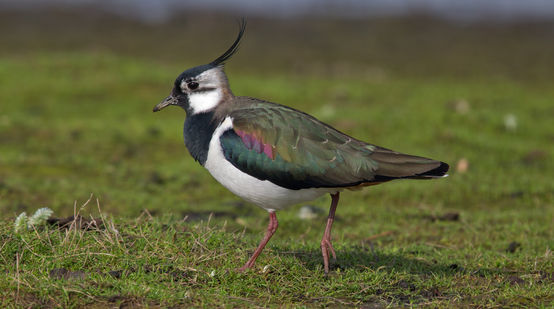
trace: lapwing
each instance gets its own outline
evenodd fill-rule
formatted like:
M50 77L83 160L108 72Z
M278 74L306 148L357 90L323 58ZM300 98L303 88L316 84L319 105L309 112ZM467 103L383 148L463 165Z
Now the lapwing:
M216 180L233 193L245 200L269 211L269 221L265 235L254 253L239 271L245 271L253 266L257 258L278 227L276 212L289 206L313 200L325 194L331 194L331 205L321 243L325 274L329 272L329 254L336 260L336 255L331 242L331 230L340 194L344 189L357 189L398 179L427 179L444 177L449 168L447 163L422 157L405 154L364 142L343 133L308 114L293 108L251 97L235 96L231 90L223 66L236 52L246 27L246 22L242 20L237 38L227 51L212 62L186 70L177 77L169 96L154 107L153 111L157 112L170 105L176 105L185 110L184 143L193 158L209 171Z

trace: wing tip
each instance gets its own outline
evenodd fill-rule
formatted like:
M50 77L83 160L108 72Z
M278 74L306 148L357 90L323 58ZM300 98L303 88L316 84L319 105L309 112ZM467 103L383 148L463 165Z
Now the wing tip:
M441 178L446 177L449 175L447 173L450 167L448 163L442 162L441 161L439 166L433 169L418 175L417 174L418 177L431 178Z

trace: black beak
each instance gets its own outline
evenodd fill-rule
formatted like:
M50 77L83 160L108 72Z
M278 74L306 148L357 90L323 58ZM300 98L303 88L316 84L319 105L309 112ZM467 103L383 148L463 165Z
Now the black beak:
M153 108L153 112L157 112L170 105L177 105L178 103L178 101L174 96L170 95L161 102L158 104Z

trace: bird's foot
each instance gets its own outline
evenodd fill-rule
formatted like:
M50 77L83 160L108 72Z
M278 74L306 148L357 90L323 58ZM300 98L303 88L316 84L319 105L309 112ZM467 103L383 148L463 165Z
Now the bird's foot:
M322 249L325 247L331 254L333 258L333 260L336 260L336 254L332 244L330 240L328 239L323 239L321 243ZM327 254L328 256L328 253Z
M243 267L237 268L234 270L239 273L244 273L248 268L244 266Z
M324 263L324 270L326 274L329 272L329 252L330 252L333 258L332 262L335 263L336 261L336 254L331 242L330 239L324 238L323 238L321 242L321 247Z
M278 226L278 223L275 212L270 212L269 215L270 221L269 221L267 230L265 235L258 247L243 267L236 269L237 272L244 272L248 269L254 266L255 262L257 258L264 248L267 243L275 232Z
M249 263L250 261L248 262L243 266L239 268L236 268L235 271L240 273L244 273L245 272L253 266L254 265Z

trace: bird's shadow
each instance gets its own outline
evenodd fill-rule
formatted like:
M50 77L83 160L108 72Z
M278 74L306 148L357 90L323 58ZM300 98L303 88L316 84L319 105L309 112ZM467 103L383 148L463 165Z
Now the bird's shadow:
M337 257L336 261L330 258L330 271L345 270L353 269L361 271L365 270L392 269L398 272L408 273L416 275L438 274L451 275L468 272L478 276L499 275L504 275L509 274L505 271L500 269L476 268L467 268L459 263L454 261L447 263L441 263L431 258L427 259L412 257L408 257L409 253L399 253L395 254L385 253L372 248L357 246L346 248L342 248L336 251ZM280 251L279 254L286 255L292 255L298 260L307 268L314 271L322 268L323 262L321 251L317 249L312 250Z

